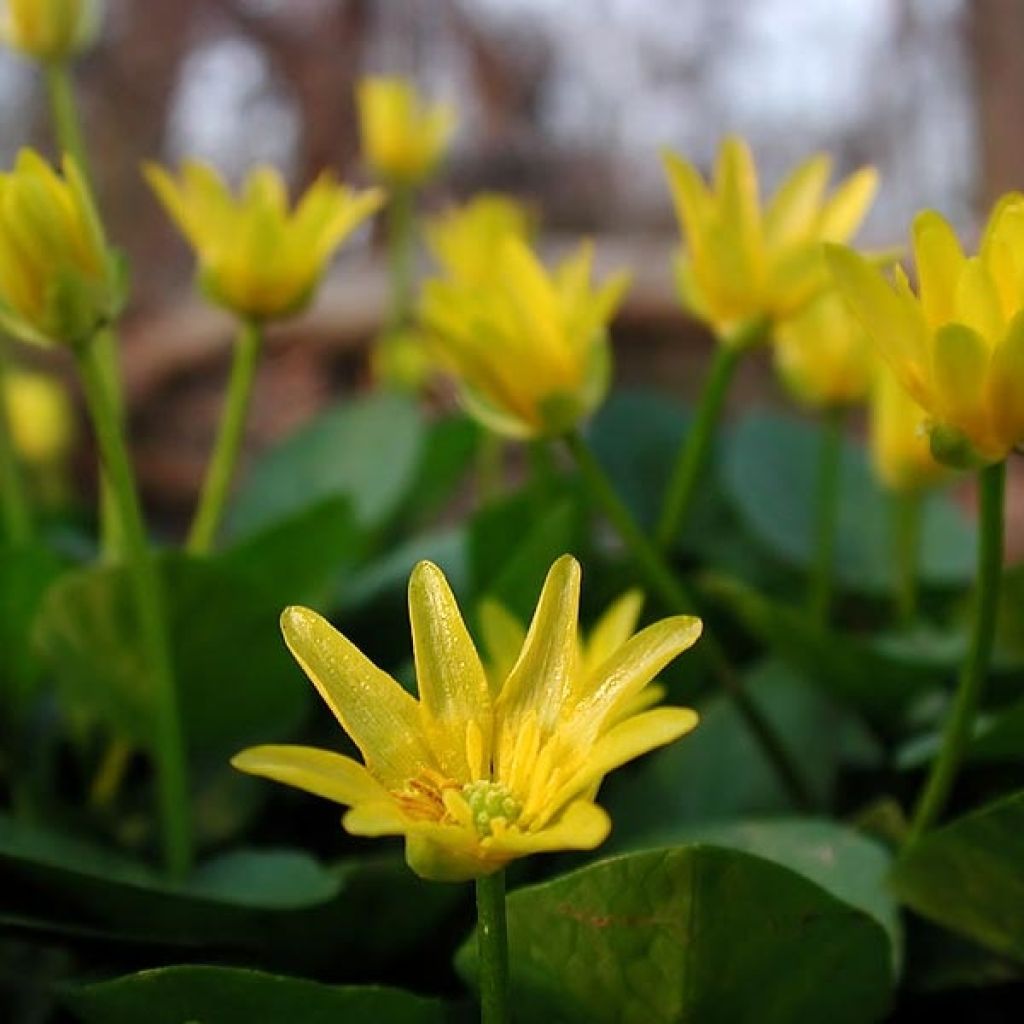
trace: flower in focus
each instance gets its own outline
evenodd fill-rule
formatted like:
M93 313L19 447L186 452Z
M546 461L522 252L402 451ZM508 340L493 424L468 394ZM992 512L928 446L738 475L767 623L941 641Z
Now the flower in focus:
M798 400L813 408L826 408L857 403L868 394L875 368L876 359L872 343L841 297L833 288L823 292L792 318L779 325L774 346L775 363L781 377Z
M712 184L706 184L692 164L672 152L665 153L664 161L685 247L676 265L682 302L695 316L709 324L723 341L736 343L757 325L772 326L794 315L825 286L828 277L819 252L822 241L845 242L857 231L877 189L877 175L873 168L863 168L844 180L830 196L825 197L832 166L828 155L818 154L796 168L762 210L755 165L746 142L734 137L722 141Z
M199 280L204 293L215 303L244 318L260 321L279 319L299 312L310 302L335 250L361 222L371 215L383 204L384 195L378 188L358 192L336 182L329 173L322 174L290 212L285 186L278 172L263 166L251 172L237 198L214 169L194 160L184 165L177 180L157 165L146 166L146 178L197 254Z
M933 486L946 477L949 471L934 459L930 449L927 430L928 416L900 384L886 365L880 365L871 395L869 423L872 459L876 474L886 487L899 492L914 492Z
M21 150L12 171L0 175L0 326L23 340L38 343L83 344L118 312L124 293L123 275L119 262L107 249L102 230L86 186L72 158L64 158L61 175L33 150Z
M505 236L493 255L492 272L478 282L450 276L425 283L419 315L433 337L438 360L457 378L467 411L496 433L519 439L563 435L597 407L607 392L610 375L610 353L606 329L627 288L629 275L616 274L598 288L591 285L593 250L587 243L550 274L520 237Z
M63 62L89 45L95 37L99 23L99 0L6 0L6 6L0 22L0 36L13 48L41 62L52 63Z
M923 211L914 220L912 236L918 283L916 294L901 267L894 266L891 280L856 253L843 247L828 247L828 258L836 283L902 385L930 416L930 447L940 462L960 467L1001 461L1024 437L1024 195L1012 194L999 200L988 222L977 257L966 257L950 225L935 211Z
M455 129L456 121L454 110L446 104L427 105L410 82L401 78L371 77L361 80L356 91L364 157L371 169L388 184L408 187L420 183L432 174L441 160Z
M70 450L74 436L74 420L67 396L60 384L45 374L21 370L12 370L5 375L3 396L14 448L20 458L29 466L42 468L61 462Z
M424 878L456 881L493 873L515 858L543 851L596 848L607 836L611 821L593 799L604 776L626 762L682 736L696 726L697 714L690 709L661 707L623 718L622 711L672 659L695 643L702 627L698 619L680 615L651 625L611 652L597 672L582 672L576 636L581 567L565 555L551 567L519 656L504 680L489 680L443 574L431 563L419 563L409 581L409 603L419 696L417 701L315 613L304 608L288 608L281 619L288 646L363 755L364 763L328 751L292 746L263 746L241 752L233 762L238 769L289 784L350 807L342 822L350 833L367 836L404 835L409 866Z
M454 279L471 283L483 281L494 272L495 257L503 241L510 236L529 243L532 228L530 212L520 203L503 195L482 193L465 204L435 216L428 223L425 231L427 243L434 257L446 275Z

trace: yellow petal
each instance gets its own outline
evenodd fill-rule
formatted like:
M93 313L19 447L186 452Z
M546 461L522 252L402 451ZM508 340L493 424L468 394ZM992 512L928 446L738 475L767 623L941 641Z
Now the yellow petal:
M806 236L817 221L822 201L831 171L831 160L827 154L817 154L794 169L778 189L769 204L765 216L765 233L769 244L777 246L788 245Z
M964 259L962 249L954 231L945 219L935 211L923 211L914 218L912 235L921 301L926 316L933 329L954 319L954 298Z
M307 608L290 607L282 614L281 627L288 647L343 727L361 751L369 771L387 787L400 786L419 775L425 766L432 767L432 758L422 736L418 704L395 680L378 668L323 618Z
M486 841L487 850L514 857L537 853L564 850L588 850L596 848L606 839L611 830L611 821L606 812L594 803L586 800L578 800L568 806L562 814L553 824L534 832L521 832L510 828Z
M631 590L623 594L607 609L591 631L584 646L584 661L582 674L588 676L600 668L607 659L633 635L644 603L644 593L639 590Z
M934 340L932 369L936 404L935 414L940 421L956 427L975 440L979 431L984 429L982 417L982 402L989 361L988 345L980 335L969 327L961 324L951 323L939 328Z
M865 167L850 175L838 188L824 206L818 228L818 237L826 242L846 242L856 233L873 200L878 188L878 174L874 168Z
M749 147L739 137L729 137L722 143L715 171L715 184L718 203L719 224L723 232L722 247L733 249L732 256L748 275L756 280L760 275L762 256L762 233L756 169Z
M957 321L973 329L991 347L1002 337L1005 327L1000 300L992 279L980 258L974 257L964 262L955 291L954 304Z
M713 200L702 178L692 165L674 153L665 151L662 156L678 220L691 252L700 251L703 246L703 239L712 207Z
M485 762L489 762L492 718L490 692L481 661L463 620L454 596L441 570L430 562L419 562L410 576L408 598L417 679L422 711L441 767L449 777L472 782L466 762L466 728L471 721L480 727Z
M519 657L526 637L526 630L522 623L500 603L492 599L484 599L477 610L481 634L489 665L488 678L492 695L496 697Z
M989 381L989 399L994 429L999 439L1008 447L1014 447L1024 441L1024 310L1011 321L1005 336L992 353Z
M308 747L285 745L265 745L246 749L232 758L231 763L235 768L248 774L264 777L348 806L366 802L388 801L388 793L369 773L365 767L352 759L329 751Z
M372 838L385 836L405 834L415 823L403 814L394 800L389 799L372 802L360 803L352 807L342 818L343 826L350 834Z

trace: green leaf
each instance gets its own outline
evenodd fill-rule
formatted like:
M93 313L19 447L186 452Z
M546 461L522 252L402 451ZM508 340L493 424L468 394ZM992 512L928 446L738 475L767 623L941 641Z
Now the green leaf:
M798 670L815 686L875 717L891 724L892 714L904 708L911 699L944 678L932 662L917 663L900 654L888 655L883 644L876 645L851 635L821 628L810 621L803 611L774 601L736 580L708 573L701 582L702 589L727 607L742 623L746 629L777 656Z
M610 858L548 882L513 892L507 901L513 1000L521 1021L663 1024L694 1020L706 1024L791 1024L798 1021L858 1024L880 1020L892 987L891 955L885 930L870 916L785 867L739 851L700 844ZM458 966L465 976L475 975L475 936L459 951Z
M451 1020L449 1007L438 1000L421 997L395 989L366 986L329 986L306 980L229 967L185 966L150 970L69 991L62 1000L83 1024L136 1024L143 1019L149 1024L347 1024L442 1024Z
M1024 792L1015 793L921 837L898 859L891 882L898 897L919 914L998 953L1022 961L1024 955Z
M747 528L770 550L796 567L808 568L814 559L816 479L820 439L815 425L779 415L757 413L745 416L735 428L725 461L723 484ZM891 520L891 499L875 481L862 446L847 439L843 448L839 523L835 555L837 580L852 589L870 592L890 592L896 583ZM934 586L961 586L972 578L974 567L974 530L955 506L940 494L926 499L922 535L920 570L923 581Z
M260 459L242 483L228 516L228 533L235 538L248 537L300 514L309 506L332 499L347 498L358 523L365 528L377 528L397 511L416 473L423 442L423 425L418 409L408 398L380 391L324 413Z
M287 739L301 722L309 702L309 689L287 654L278 629L279 604L259 591L252 581L214 562L175 555L162 558L160 564L170 625L172 650L184 731L193 753L225 758L247 743ZM66 574L48 591L35 623L36 648L71 706L79 712L96 717L142 746L148 745L152 721L146 658L135 627L134 602L126 574L118 567L94 567Z
M683 739L644 758L635 768L614 774L607 780L601 802L610 810L615 826L611 841L617 850L661 842L666 831L697 823L792 810L789 797L743 719L727 697L715 695L699 705L700 725ZM748 692L790 750L799 751L798 763L809 786L821 801L827 801L834 785L844 737L852 728L848 714L778 662L764 662L744 679Z

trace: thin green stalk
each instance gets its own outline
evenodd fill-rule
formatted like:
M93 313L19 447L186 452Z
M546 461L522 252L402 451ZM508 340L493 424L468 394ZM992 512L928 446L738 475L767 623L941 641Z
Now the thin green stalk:
M971 735L987 674L994 640L1003 562L1005 474L1005 463L999 463L979 471L980 513L975 606L971 642L952 707L946 720L941 746L917 803L906 842L907 847L917 841L939 818L944 810Z
M809 582L808 607L812 620L821 627L827 624L831 605L834 579L835 546L840 508L840 492L845 412L840 407L827 410L822 426L819 462L816 481L815 536L815 548L813 565Z
M73 84L69 65L63 61L45 65L45 78L55 133L61 150L71 156L75 161L91 189L92 185L89 161L75 101Z
M660 550L668 550L678 537L683 527L712 450L725 399L736 370L745 352L764 336L766 328L760 320L744 328L734 338L717 341L711 367L702 389L693 424L687 432L681 445L667 487L655 533L655 543Z
M599 463L579 433L570 433L564 438L594 499L618 533L650 589L655 592L668 610L678 614L693 614L696 602L642 530L618 496ZM705 627L700 647L717 682L732 701L795 804L804 810L813 807L814 799L794 760L776 731L747 693L716 637Z
M0 503L2 510L5 537L9 543L15 546L24 546L32 540L34 529L31 508L13 440L13 427L10 416L10 406L7 393L6 353L0 352Z
M393 329L403 328L410 322L413 306L413 270L415 230L415 195L413 189L406 185L395 186L391 196L388 211L388 241L392 294L391 324Z
M904 625L912 622L917 611L919 563L921 540L923 504L920 492L912 491L895 495L893 501L893 531L897 573L897 585L896 602L898 618Z
M482 1024L505 1024L509 1021L508 990L508 949L505 894L505 872L499 871L476 880L476 899L478 919L478 951Z
M197 509L187 538L186 549L193 554L200 555L208 553L214 544L222 519L242 445L253 384L263 342L263 327L251 322L242 324L236 343L231 373L217 441L206 474Z
M123 531L125 564L151 678L155 714L154 733L159 808L166 865L171 876L180 877L189 871L193 854L188 809L187 767L166 620L161 582L146 533L134 475L100 351L91 343L77 353L85 397Z

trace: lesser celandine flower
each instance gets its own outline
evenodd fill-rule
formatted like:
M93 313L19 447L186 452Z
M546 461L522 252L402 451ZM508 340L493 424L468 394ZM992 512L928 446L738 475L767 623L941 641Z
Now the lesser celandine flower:
M829 289L813 299L799 314L779 325L774 350L776 365L784 381L799 401L814 409L855 404L867 396L875 370L876 359L873 347L863 328L834 289Z
M504 195L484 193L476 196L464 204L437 215L428 221L424 234L432 254L446 275L456 280L473 283L485 280L495 272L496 255L504 240L511 237L528 243L532 232L532 217L524 205Z
M45 468L59 462L67 456L74 438L74 420L65 391L55 380L45 374L23 370L11 370L5 374L3 396L12 439L17 455L32 468Z
M123 296L123 277L119 263L107 249L102 230L79 169L73 160L65 157L59 174L37 152L22 149L11 172L0 174L0 326L24 340L43 344L58 343L81 346L118 312Z
M493 256L493 272L480 282L451 278L428 281L422 290L421 317L434 338L438 359L457 377L465 407L488 428L510 437L522 439L563 435L596 408L608 390L610 361L607 327L628 286L628 275L618 273L596 289L591 283L593 248L587 243L553 272L547 271L525 242L516 237L504 237Z
M286 188L280 175L268 166L251 171L237 198L214 169L197 161L188 161L177 179L155 164L145 167L148 181L197 253L200 284L210 299L244 319L262 322L282 318L299 312L309 303L335 250L354 229L381 206L384 196L378 188L358 192L336 182L329 173L323 173L298 202L294 210L289 209Z
M870 436L872 459L876 474L886 487L897 492L917 492L936 484L949 475L948 469L936 461L931 453L927 431L928 415L899 383L890 369L884 365L879 367L871 394L870 409Z
M931 445L938 459L957 466L1000 462L1024 437L1024 196L1013 194L1004 197L991 213L977 257L966 257L952 228L936 211L924 211L914 219L912 238L919 285L915 294L900 266L894 266L891 280L859 255L842 247L829 247L828 256L837 283L900 382L931 417Z
M242 770L292 785L351 807L342 821L350 833L367 836L404 835L408 864L421 876L438 880L461 880L492 874L514 859L537 852L597 847L610 831L609 817L593 801L602 777L620 765L681 736L696 726L697 714L685 708L655 708L624 718L620 712L670 661L696 641L702 628L698 619L681 615L655 623L615 649L594 672L582 672L576 635L581 567L567 555L551 567L520 654L505 679L489 681L442 572L430 563L419 563L409 581L409 603L419 696L417 701L315 613L303 608L288 608L281 619L288 646L363 755L364 764L329 751L287 746L256 747L237 756L233 763Z
M390 185L409 187L420 183L432 174L442 159L456 126L455 111L446 104L427 104L408 80L397 77L368 77L358 83L357 100L364 157L373 172Z
M89 45L94 38L99 22L99 0L6 0L0 23L0 36L15 49L41 62L55 63L64 61Z
M828 155L818 154L796 168L762 209L755 165L747 144L732 136L721 144L712 183L706 184L692 164L670 151L663 156L685 245L676 267L683 302L694 315L708 323L723 342L738 341L754 323L772 325L793 315L821 290L827 280L819 249L823 241L845 242L856 232L875 194L878 176L872 168L861 169L842 182L830 196L826 192L832 165Z

